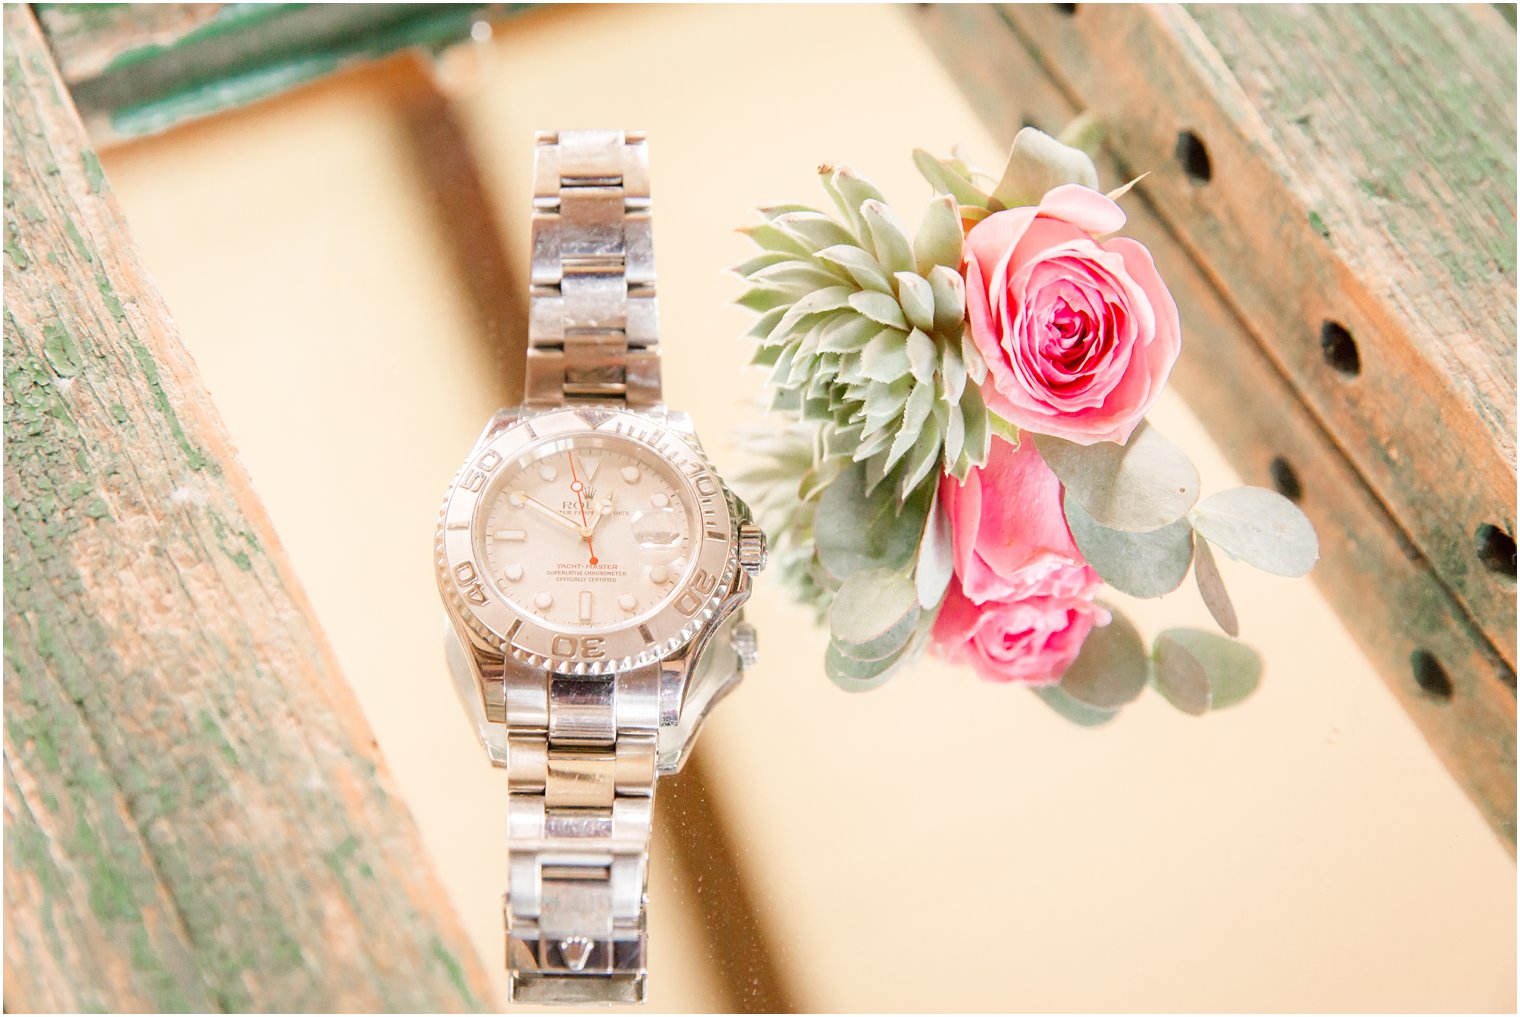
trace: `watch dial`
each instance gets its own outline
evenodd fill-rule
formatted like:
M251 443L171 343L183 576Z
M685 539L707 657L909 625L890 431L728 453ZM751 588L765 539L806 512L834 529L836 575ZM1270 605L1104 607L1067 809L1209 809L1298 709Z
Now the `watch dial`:
M528 450L520 459L504 464L480 503L476 539L491 584L520 612L556 628L577 631L617 629L643 620L674 594L690 563L695 515L685 483L663 459L641 445L611 436L595 435L552 441Z

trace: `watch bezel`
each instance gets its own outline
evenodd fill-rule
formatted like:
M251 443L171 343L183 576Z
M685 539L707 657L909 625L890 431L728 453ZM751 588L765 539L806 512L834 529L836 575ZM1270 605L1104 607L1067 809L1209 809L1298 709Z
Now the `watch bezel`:
M523 663L561 674L598 675L642 666L673 655L716 615L736 573L737 520L726 486L703 454L677 432L648 416L632 411L598 407L554 409L523 418L493 434L487 431L451 482L438 521L434 562L439 587L450 609L472 634ZM525 612L495 590L480 562L475 537L482 505L496 471L541 444L580 435L615 435L668 462L697 510L696 550L692 562L662 606L640 623L583 634L569 633Z

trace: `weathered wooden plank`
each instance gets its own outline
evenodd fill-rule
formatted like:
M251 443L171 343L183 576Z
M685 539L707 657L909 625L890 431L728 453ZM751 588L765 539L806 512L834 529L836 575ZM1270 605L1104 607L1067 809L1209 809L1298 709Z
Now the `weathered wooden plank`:
M423 856L417 833L375 751L372 738L163 304L140 262L29 9L7 4L4 13L5 244L4 391L5 1003L8 1011L465 1010L489 1005L485 980Z
M1152 179L1183 172L1172 160L1153 166L1116 160L1111 146L1099 162L1106 179L1124 179L1150 169L1153 174L1124 201L1131 220L1125 230L1150 246L1182 309L1187 342L1173 378L1248 481L1295 494L1320 531L1323 554L1315 578L1432 745L1513 851L1515 836L1515 719L1514 672L1469 617L1384 505L1253 335L1250 324L1224 294L1214 275L1196 259L1152 196ZM1078 111L1074 99L1046 74L1037 45L1015 32L995 7L935 5L913 12L929 42L953 71L994 136L1011 137L1025 122L1056 129ZM965 59L977 47L997 52L996 59Z
M270 96L351 65L410 47L437 48L468 37L475 22L503 17L526 4L201 4L38 4L37 11L50 45L92 137L99 143L156 133L183 121L225 110Z
M1072 100L1110 123L1112 148L1130 166L1161 170L1147 184L1159 212L1245 320L1261 345L1508 663L1515 668L1516 208L1515 32L1491 6L1376 5L1263 6L1079 5L1068 15L1055 5L1008 5L1000 9L1015 32L1032 43L1043 70Z

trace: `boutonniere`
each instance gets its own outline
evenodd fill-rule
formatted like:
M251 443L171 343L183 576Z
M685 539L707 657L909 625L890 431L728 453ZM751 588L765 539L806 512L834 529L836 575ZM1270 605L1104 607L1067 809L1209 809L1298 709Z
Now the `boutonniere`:
M913 231L865 178L845 168L821 166L818 177L834 213L799 204L765 208L760 222L743 230L760 250L735 270L747 284L739 302L756 313L754 362L768 369L772 411L785 421L749 436L763 463L745 477L790 587L831 631L823 669L840 687L854 691L877 688L926 646L994 681L1026 685L1074 721L1100 723L1151 685L1178 708L1196 714L1240 701L1260 682L1260 659L1238 636L1236 615L1216 564L1215 551L1285 577L1305 575L1319 556L1315 530L1296 505L1274 492L1249 486L1204 496L1189 457L1146 422L1184 343L1177 305L1144 245L1124 236L1123 188L1103 193L1092 159L1081 149L1026 127L997 178L918 150L913 161L935 191ZM1100 595L1105 586L1142 598L1177 590L1191 572L1221 632L1171 628L1148 641Z

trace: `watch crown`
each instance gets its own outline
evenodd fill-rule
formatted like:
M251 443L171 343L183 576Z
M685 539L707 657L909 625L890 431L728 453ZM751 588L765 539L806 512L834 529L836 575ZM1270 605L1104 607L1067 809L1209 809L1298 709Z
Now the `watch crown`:
M754 667L758 659L758 638L756 629L752 624L746 621L739 621L732 629L730 638L732 646L739 660L743 670L748 671Z
M740 524L738 532L738 563L751 576L757 575L765 566L767 559L767 543L764 531L754 522L745 522Z

